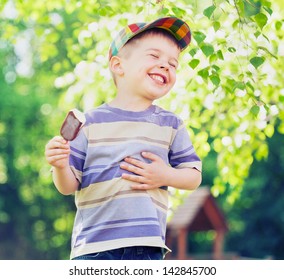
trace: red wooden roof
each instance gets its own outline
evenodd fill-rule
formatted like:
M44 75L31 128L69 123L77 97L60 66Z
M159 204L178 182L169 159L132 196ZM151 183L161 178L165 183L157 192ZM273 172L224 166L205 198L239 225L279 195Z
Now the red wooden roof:
M222 212L219 208L217 204L208 187L200 187L192 192L185 200L183 204L176 209L172 218L168 224L168 228L171 230L186 228L189 231L206 231L208 230L227 231L228 229L225 218Z

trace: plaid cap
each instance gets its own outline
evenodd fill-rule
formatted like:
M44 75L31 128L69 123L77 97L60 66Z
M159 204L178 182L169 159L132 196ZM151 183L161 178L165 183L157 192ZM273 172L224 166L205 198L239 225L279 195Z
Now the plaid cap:
M153 28L160 28L166 30L174 36L182 50L183 50L190 44L191 38L191 32L189 27L186 22L178 18L174 17L164 17L166 18L161 18L154 21L150 23L136 23L128 25L126 28L122 29L116 37L111 44L109 51L109 60L113 56L117 55L120 49L132 38L144 31Z

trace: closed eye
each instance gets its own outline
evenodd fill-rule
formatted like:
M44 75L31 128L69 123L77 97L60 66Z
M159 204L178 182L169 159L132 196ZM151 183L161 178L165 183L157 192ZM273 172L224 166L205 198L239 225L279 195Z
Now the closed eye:
M149 55L155 58L159 58L160 57L156 54L151 54Z

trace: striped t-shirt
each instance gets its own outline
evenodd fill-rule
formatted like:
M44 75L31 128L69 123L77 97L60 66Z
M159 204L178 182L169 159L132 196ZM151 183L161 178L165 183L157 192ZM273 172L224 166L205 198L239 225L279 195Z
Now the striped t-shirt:
M194 149L182 121L176 115L152 104L147 110L140 112L125 111L105 104L85 114L86 116L86 123L77 138L70 143L71 147L70 164L73 171L80 184L79 188L75 194L75 201L77 209L72 236L72 245L71 258L82 255L125 247L134 246L153 246L168 249L165 243L167 211L168 207L168 190L166 185L153 190L133 190L130 186L134 183L121 178L122 173L128 172L120 168L120 164L129 156L144 161L148 161L140 155L144 151L154 153L160 157L168 164L175 168L195 168L201 171L201 162Z

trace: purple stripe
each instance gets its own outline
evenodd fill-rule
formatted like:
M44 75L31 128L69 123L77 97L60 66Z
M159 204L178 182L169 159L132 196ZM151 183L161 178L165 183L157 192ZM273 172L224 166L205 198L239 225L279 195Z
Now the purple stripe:
M177 158L173 160L172 159L170 163L172 167L175 167L182 163L188 163L198 161L200 161L200 158L195 154L191 154L193 155L183 157Z
M186 149L183 150L175 153L171 152L170 153L170 157L172 157L184 154L189 151L193 151L194 153L194 148L192 145Z
M83 229L82 232L97 228L98 227L106 225L112 225L124 223L127 223L141 221L153 221L157 222L159 221L155 218L137 218L133 219L127 219L112 221L105 222L96 224L95 226L91 226Z
M145 122L152 123L156 124L160 126L170 126L176 129L180 126L180 121L175 115L156 106L151 106L148 110L141 112L136 112L126 111L115 108L110 107L105 104L86 114L86 122L85 127L93 123L100 123L119 122L123 121L132 122L137 122L138 119L140 123L141 122Z
M75 148L71 145L70 147L71 151L72 151L85 157L86 155L87 154Z
M85 164L83 172L87 172L92 169L110 167L116 166L120 164L127 157L133 157L136 159L149 163L150 161L142 157L141 152L146 151L151 152L155 154L160 156L168 164L168 149L146 143L140 143L138 144L134 142L130 143L119 143L119 145L104 146L90 147L88 149L89 154L97 155L92 160Z
M98 172L90 172L89 174L85 175L83 175L82 180L82 188L87 187L91 184L105 181L112 180L110 179L121 177L122 173L127 173L127 171L122 171L122 169L118 166L113 166L115 167L110 167L103 170L101 170Z
M74 168L80 171L81 170L83 170L83 168L85 160L77 157L72 154L70 154L69 162L70 166L74 166Z
M99 205L89 208L79 208L76 216L75 223L77 225L82 229L96 226L97 224L101 224L110 221L128 220L137 219L148 219L152 221L156 220L158 214L159 223L163 229L166 225L166 214L158 209L150 197L141 196L140 197L136 190L131 192L138 194L134 197L118 197L114 195L112 199L105 202ZM143 212L139 206L139 205L143 205ZM144 191L139 191L142 193Z
M81 246L80 245L80 241L83 240L85 244L96 242L110 241L113 240L132 237L130 238L141 237L161 237L164 241L165 239L160 233L160 229L158 225L136 225L138 226L117 227L99 230L95 231L88 235L84 234L78 236L75 247Z
M116 178L118 178L122 176L122 173L130 174L134 174L133 173L126 170L123 170L119 167L121 166L113 166L115 167L111 167L95 172L90 172L86 175L83 175L82 177L82 181L81 188L83 188L87 187L91 184L97 183L110 180ZM76 162L73 162L72 160L72 165L78 170L80 170L80 168L77 168ZM160 187L163 189L167 189L167 187ZM91 170L92 168L88 169Z
M88 172L92 170L100 169L104 169L107 168L108 165L95 165L93 166L89 166L91 167L84 168L83 172ZM119 164L114 164L113 167L114 165L116 166Z

